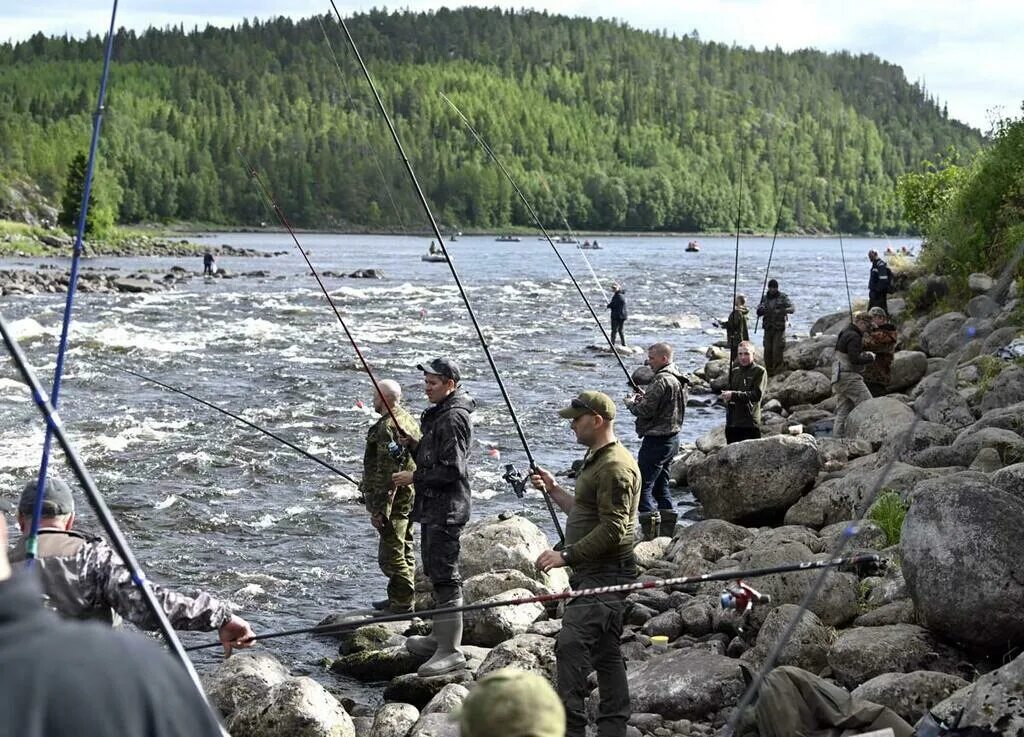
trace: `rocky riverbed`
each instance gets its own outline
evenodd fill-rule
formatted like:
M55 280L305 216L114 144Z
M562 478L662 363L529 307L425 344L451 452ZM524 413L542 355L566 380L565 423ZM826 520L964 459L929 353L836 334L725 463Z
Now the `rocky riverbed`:
M1007 735L1024 735L1023 581L1019 568L1024 556L1024 335L1018 286L1002 288L981 274L971 280L978 294L963 311L900 319L901 303L890 301L902 333L888 394L860 404L849 417L847 439L830 438L834 407L827 378L836 334L848 320L844 313L822 317L807 337L786 344L786 372L771 379L765 406L763 439L726 447L719 427L682 450L673 467L674 484L690 488L702 504L702 520L635 547L645 580L832 557L836 550L878 553L887 564L880 570L831 570L776 661L823 676L863 699L886 705L913 725L928 710L948 719L963 709L960 727L974 725ZM470 668L448 676L426 679L414 675L421 660L404 650L405 637L430 628L422 622L364 626L324 641L325 667L342 677L379 684L384 706L340 700L311 678L292 678L286 665L259 651L236 655L205 680L233 735L329 735L369 737L435 737L459 733L449 716L479 676L508 665L554 677L554 637L560 629L559 610L524 604L468 614L463 642ZM629 734L663 737L719 734L745 688L741 665L759 667L795 616L816 572L764 576L751 583L772 601L744 616L720 608L721 583L657 588L631 594L622 646L628 668L633 711ZM466 528L461 565L467 603L508 600L566 587L566 572L538 573L531 563L550 542L532 522L507 512L474 521ZM892 492L907 510L896 530L862 517L881 492ZM719 348L711 347L701 378L718 387L728 369ZM419 581L420 605L430 606L429 585ZM669 638L668 649L651 646L656 634Z

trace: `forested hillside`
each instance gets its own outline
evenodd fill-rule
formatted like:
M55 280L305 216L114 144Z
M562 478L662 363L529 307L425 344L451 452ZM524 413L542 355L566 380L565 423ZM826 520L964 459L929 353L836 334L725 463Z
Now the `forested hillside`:
M735 182L742 172L744 229L772 228L778 199L789 184L781 227L791 231L893 232L906 228L894 192L896 178L952 146L967 155L980 148L981 134L949 118L924 89L908 83L900 68L870 56L760 51L637 31L619 23L519 12L467 8L426 14L373 12L353 18L349 26L380 88L432 205L448 226L487 227L530 223L513 192L437 93L449 94L503 159L549 225L561 226L560 208L575 228L725 230L735 227ZM336 22L327 17L243 24L233 29L121 31L116 42L101 149L99 196L122 222L169 219L248 224L269 219L235 153L239 147L260 169L294 223L308 227L421 227L424 221L396 152ZM0 47L0 174L28 176L57 199L70 163L87 145L102 59L102 39L48 39L40 35L22 43Z

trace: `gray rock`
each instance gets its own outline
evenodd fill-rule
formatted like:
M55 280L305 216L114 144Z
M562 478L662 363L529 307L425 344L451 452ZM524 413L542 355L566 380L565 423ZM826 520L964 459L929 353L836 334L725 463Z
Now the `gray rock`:
M928 322L918 338L919 343L924 351L930 356L944 357L949 355L963 344L962 328L967 319L964 314L957 312L951 312L939 316Z
M1024 402L1019 402L1008 406L987 411L975 422L968 429L976 430L988 427L997 427L1013 431L1019 434L1024 433L1024 427L1021 420L1024 415Z
M1023 502L1024 502L1024 463L1017 463L1012 465L1004 467L993 474L991 480L993 485L1007 492Z
M966 309L968 315L973 318L987 318L997 314L1001 309L999 304L993 299L986 295L980 295L971 299L968 303Z
M890 381L886 388L890 392L901 392L915 385L928 373L928 360L926 354L920 351L901 350L896 352L894 356Z
M475 603L514 589L525 589L536 595L551 594L551 589L517 569L508 569L480 573L463 581L463 595L466 604Z
M993 473L1004 467L999 453L995 448L985 447L979 450L970 465L968 470L975 471L979 471L985 473Z
M389 646L397 644L396 637L402 636L409 626L409 621L380 623L341 631L327 635L339 639L339 651L342 655L383 649ZM323 620L317 626L329 626L351 621L351 616L339 615L331 615Z
M553 569L550 573L538 572L534 565L538 556L552 545L545 534L532 522L516 514L502 519L496 514L468 523L462 533L459 569L464 580L482 573L504 570L517 570L553 590L563 590L568 587L568 576L564 568Z
M127 293L138 293L159 291L160 287L157 283L148 279L127 277L121 277L114 280L113 285L117 291Z
M402 674L411 673L426 661L425 657L413 654L406 649L404 645L396 645L379 650L365 651L343 655L332 663L330 670L335 673L349 676L362 681L377 681L386 680Z
M469 693L468 689L464 685L456 683L451 683L444 686L428 703L423 709L421 713L421 717L430 714L440 713L441 714L448 714L460 706Z
M827 655L833 639L828 630L814 613L805 611L777 658L776 665L791 665L800 667L813 673L819 673L827 664ZM784 630L796 617L800 607L792 604L784 604L773 609L769 612L757 635L755 647L742 655L741 659L759 667L767 656L779 641Z
M885 396L870 399L856 406L848 417L845 427L846 437L869 442L874 447L891 442L904 433L913 421L914 413L907 405L893 397Z
M778 377L774 377L770 382L765 394L766 399L777 399L785 408L801 404L812 404L822 400L831 395L831 386L828 378L818 371L798 370L791 372L777 382Z
M474 611L469 611L464 614L464 626L463 643L487 647L492 647L516 635L525 633L529 626L544 613L544 606L538 602L518 605L503 606ZM488 603L509 601L530 598L533 593L526 589L511 589L477 603Z
M375 715L369 737L405 737L419 718L419 710L411 704L395 702L384 704Z
M777 436L731 445L713 454L691 469L691 487L696 498L703 504L705 515L731 521L782 514L790 506L811 486L822 464L812 437L802 436Z
M466 684L473 680L473 675L468 668L444 675L424 678L412 673L401 675L393 679L384 690L383 696L386 701L396 701L411 704L422 710L444 687L451 683Z
M916 613L912 599L898 599L860 615L854 622L854 626L865 627L873 627L896 624L918 624Z
M988 354L998 354L1020 336L1022 331L1021 327L1017 325L1002 327L995 330L984 339L982 347L982 352Z
M673 651L643 663L628 673L631 708L634 713L656 713L667 719L707 720L718 711L735 706L744 688L743 678L736 660L696 649Z
M408 737L460 737L460 728L458 723L452 720L448 714L435 713L421 716L409 733Z
M980 408L983 413L996 409L1003 408L1024 401L1024 367L1016 365L1010 365L1002 370L993 382L990 389L986 392L981 402Z
M856 627L841 632L829 652L828 660L837 681L847 688L852 688L882 674L896 672L904 673L917 670L933 670L956 675L959 656L953 649L939 642L923 627L906 624L897 624L877 627Z
M857 687L852 693L854 697L885 706L891 709L907 722L913 724L931 708L968 683L963 678L945 673L921 670L908 673L886 673L873 678Z
M753 538L753 533L747 528L719 519L708 519L680 529L665 553L666 558L678 564L695 555L707 561L716 561L741 549Z
M720 604L713 595L696 597L679 609L682 632L693 637L702 637L709 634L714 630L715 618L719 614Z
M798 543L805 546L814 553L825 551L825 545L816 532L808 527L797 525L786 525L775 528L761 528L747 546L751 550L772 548L785 543Z
M819 533L820 537L824 544L824 549L828 551L835 550L839 542L843 538L846 531L851 525L856 525L857 531L852 540L852 544L860 548L879 550L887 546L888 542L885 532L875 522L866 519L861 521L848 520L832 524L822 528Z
M968 278L968 287L973 294L983 294L991 290L995 284L994 279L988 275L983 273L971 273Z
M542 620L534 622L527 630L527 634L533 634L551 638L556 637L561 630L562 626L562 622L559 618L554 620Z
M289 679L289 672L277 659L266 653L253 653L243 652L221 662L213 673L203 676L203 687L209 698L226 720L230 720L236 711L246 704L264 701L271 689Z
M989 427L976 430L970 429L964 431L959 434L953 444L954 451L958 452L965 461L973 459L982 448L992 448L996 450L1003 464L1014 463L1024 459L1024 438L1012 431L994 427Z
M703 459L706 455L695 448L683 452L675 459L670 467L669 472L670 479L675 482L677 487L684 487L689 485L688 476L689 468Z
M555 656L555 640L550 637L528 633L518 635L492 648L477 670L477 678L505 667L512 667L540 674L553 683L556 679Z
M670 641L676 639L683 631L683 621L679 612L674 610L670 610L665 612L661 613L650 619L644 624L641 630L646 636L653 636L662 635L667 636Z
M702 453L709 454L716 450L726 447L725 428L724 424L714 428L697 439L695 442L697 449ZM702 464L705 459L700 459L702 460L690 466L690 482L692 485L692 472L695 467Z
M1024 557L1024 505L1018 496L1013 496L981 480L962 474L957 476L927 481L915 487L910 508L904 521L900 549L903 571L909 592L922 622L939 635L981 648L1004 649L1007 642L1024 641L1024 619L1020 615L1020 602L1024 600L1024 579L1019 575Z
M932 709L936 715L951 722L964 707L963 715L959 727L963 728L973 726L993 731L997 734L1018 737L1024 733L1024 699L1021 694L1021 686L1024 682L1024 654L998 669L980 677L975 684L964 687Z
M634 555L637 565L643 569L647 569L663 563L663 559L667 549L671 542L671 537L660 537L649 541L645 541L638 543L634 546Z
M839 331L849 323L849 311L838 311L818 318L813 324L809 332L810 336L814 337L821 333L825 333L838 334ZM831 333L831 329L836 332Z
M284 734L293 737L354 737L355 729L351 718L338 701L317 682L307 676L287 680L273 687L263 699L242 706L230 722L229 729L237 737L279 737Z

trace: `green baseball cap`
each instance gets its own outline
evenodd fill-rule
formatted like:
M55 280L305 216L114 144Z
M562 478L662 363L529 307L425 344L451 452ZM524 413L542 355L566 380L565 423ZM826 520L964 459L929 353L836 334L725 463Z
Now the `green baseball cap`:
M537 674L513 668L502 668L487 675L478 681L459 709L451 717L458 720L462 737L564 737L566 726L565 712L561 701L548 681Z
M613 420L616 415L616 408L614 402L604 393L597 391L584 391L571 400L570 406L558 411L559 416L568 419L575 419L587 414L598 414L608 420Z
M60 479L51 476L46 479L42 509L43 516L48 517L60 516L73 513L75 509L74 499L71 490L65 482ZM24 487L18 505L18 513L26 515L33 514L37 493L38 481L29 481Z

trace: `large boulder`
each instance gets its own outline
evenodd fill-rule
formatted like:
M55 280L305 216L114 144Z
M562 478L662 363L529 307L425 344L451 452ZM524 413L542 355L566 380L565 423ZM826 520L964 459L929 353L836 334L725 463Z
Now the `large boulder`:
M994 279L986 273L975 272L968 275L968 287L973 294L978 295L991 291L995 284Z
M1024 559L1024 501L966 473L955 477L926 481L916 487L903 525L900 548L903 574L920 619L928 627L944 637L982 648L1003 651L1007 644L1024 642L1024 618L1020 614L1020 602L1024 601L1024 580L1021 576L1021 563Z
M834 335L825 335L795 342L788 344L784 356L784 367L791 370L803 370L808 371L820 367L828 366L832 361L836 339Z
M777 656L775 665L793 665L814 673L820 672L827 664L827 656L832 640L829 631L812 611L804 611L786 643ZM785 604L771 610L758 632L755 647L745 652L740 658L759 667L767 656L775 647L779 641L783 632L797 616L799 605Z
M628 673L628 680L632 713L658 713L665 719L677 720L682 719L705 721L721 710L735 706L744 689L742 673L736 660L700 649L675 650L647 661Z
M960 429L975 422L975 417L966 398L958 392L950 379L942 372L925 377L912 391L915 412L924 419L948 426L955 429Z
M466 604L470 604L490 598L514 589L525 589L536 595L551 594L551 590L546 586L516 569L509 569L478 574L467 579L463 583L463 596Z
M405 737L419 718L419 710L411 704L394 702L385 704L375 715L369 737Z
M913 671L909 673L887 673L871 679L857 687L852 693L853 697L882 705L891 709L907 722L913 724L930 709L967 684L965 680L955 675L931 671Z
M888 444L904 434L914 419L914 411L897 398L887 396L869 399L856 406L847 418L845 429L846 437L866 441L875 446Z
M307 676L287 680L273 687L263 699L249 703L239 709L230 723L230 732L236 737L279 737L284 734L293 737L355 737L355 729L351 718L336 698L317 682Z
M813 438L807 435L795 436L776 436L730 445L709 456L691 469L690 477L691 487L696 498L703 504L705 516L733 521L781 516L813 483L821 466L821 461Z
M919 626L906 624L897 624L877 627L855 627L841 632L829 652L828 660L837 681L846 688L852 688L885 673L932 670L956 675L960 656L956 651L940 642L927 630Z
M985 394L981 402L980 408L983 413L996 409L1006 407L1024 401L1024 367L1012 365L1003 369L993 382L990 388Z
M399 675L413 672L427 660L425 656L417 655L407 650L403 643L378 650L370 650L346 654L335 660L329 668L332 672L351 677L361 681L371 682L391 679Z
M516 635L525 633L529 626L544 613L544 607L540 602L508 606L501 606L474 611L469 611L464 614L464 626L463 643L485 647L492 647ZM534 594L526 589L512 589L483 600L478 603L495 603L529 598Z
M765 394L765 400L776 399L786 408L804 404L812 404L822 400L831 395L831 385L828 378L818 371L802 370L797 370L789 373L780 381L776 382L774 377Z
M725 435L725 425L723 424L714 428L698 438L695 442L697 450L704 454L710 454L714 451L726 447L727 443ZM697 465L705 459L702 459L689 466L691 471ZM690 482L692 485L692 478Z
M453 683L458 684L469 684L475 679L470 669L461 669L441 676L421 677L414 673L404 674L393 679L384 689L383 698L387 701L396 701L411 704L422 710L445 686Z
M886 388L890 392L898 392L903 391L915 385L927 374L928 362L926 354L920 351L901 350L895 353L892 366L890 381Z
M962 345L961 328L967 319L967 315L957 312L952 312L938 316L927 323L918 338L919 345L929 356L944 357L950 354Z
M991 448L997 451L1002 462L1011 464L1020 459L1024 459L1024 438L1012 431L994 427L989 427L976 430L967 429L959 434L953 444L953 450L960 454L963 464L970 463L982 448Z
M272 688L288 680L290 676L287 668L271 655L264 653L254 653L244 652L222 661L213 673L203 676L203 686L211 702L229 723L237 710L249 703L264 701Z
M551 547L551 543L543 532L532 522L518 515L501 514L489 516L467 524L461 537L461 550L458 568L464 580L482 573L503 570L516 570L556 592L568 587L568 576L563 568L552 569L549 573L538 571L534 564L540 553Z
M811 337L815 337L822 333L827 333L831 335L837 335L849 322L849 311L840 311L838 312L830 313L819 318L813 323L809 333ZM834 345L835 339L831 338L832 345Z
M933 713L950 724L963 712L958 724L959 728L978 727L996 734L1018 737L1024 733L1024 701L1021 690L1024 679L1024 655L1020 655L1009 663L981 677L973 684L965 686L934 708Z
M1017 463L1006 467L999 470L992 475L991 480L993 485L1014 496L1023 503L1024 501L1024 463Z
M716 561L743 548L753 536L753 532L747 528L719 519L706 519L681 529L673 539L665 554L666 558L677 564L696 557L708 561Z
M478 669L476 675L478 679L489 673L507 667L513 667L522 670L537 673L554 683L556 679L555 652L555 640L551 637L528 633L517 635L491 649Z

